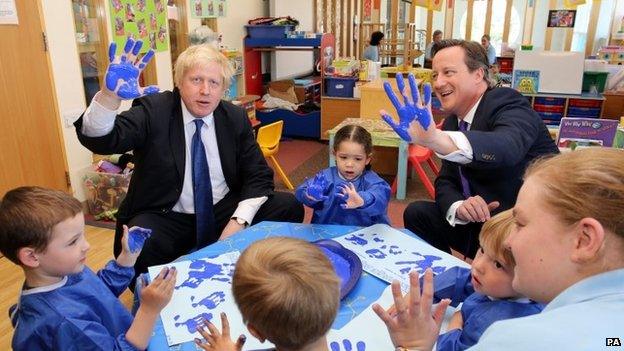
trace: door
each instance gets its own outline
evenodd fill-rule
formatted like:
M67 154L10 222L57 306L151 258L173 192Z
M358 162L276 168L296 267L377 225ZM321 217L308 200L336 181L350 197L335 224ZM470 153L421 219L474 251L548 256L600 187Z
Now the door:
M24 185L36 185L68 191L66 176L67 169L59 118L48 53L45 49L43 37L43 23L40 3L36 0L17 0L16 3L19 25L0 25L0 92L0 196L12 188Z

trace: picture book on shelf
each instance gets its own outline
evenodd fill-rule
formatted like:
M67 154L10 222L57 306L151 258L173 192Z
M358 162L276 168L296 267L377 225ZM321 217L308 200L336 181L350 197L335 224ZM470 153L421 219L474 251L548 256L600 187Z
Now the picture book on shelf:
M513 70L513 88L522 93L535 94L539 91L539 87L540 71L536 70Z
M617 129L619 121L613 120L586 118L562 118L561 120L557 145L562 148L569 148L573 150L577 148L584 147L597 146L612 147Z

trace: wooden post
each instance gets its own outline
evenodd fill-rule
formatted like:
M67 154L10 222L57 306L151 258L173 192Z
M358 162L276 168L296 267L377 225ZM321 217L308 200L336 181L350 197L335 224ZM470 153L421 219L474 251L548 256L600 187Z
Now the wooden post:
M525 11L524 24L522 42L523 45L530 45L532 42L532 35L534 20L535 13L535 9L537 5L537 0L528 0Z
M493 0L487 0L487 5L485 22L484 27L484 34L488 34L489 36L491 26L492 6L492 4Z
M508 43L509 32L511 13L512 8L513 0L506 0L506 7L504 23L503 34L502 41L506 43Z
M592 2L592 6L590 15L590 19L588 24L586 44L585 49L585 56L589 56L593 54L592 50L594 45L594 41L598 19L600 10L601 0L595 0Z
M465 40L469 40L468 41L472 40L471 37L472 30L473 14L474 0L468 0L467 3L467 14L466 21L465 36Z

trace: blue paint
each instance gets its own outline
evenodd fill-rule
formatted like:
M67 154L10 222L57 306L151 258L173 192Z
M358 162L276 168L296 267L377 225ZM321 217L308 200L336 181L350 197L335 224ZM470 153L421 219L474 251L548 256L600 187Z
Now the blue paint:
M343 346L342 350L339 343L337 342L332 342L330 343L330 347L331 351L353 351L353 349L351 341L347 339L343 339L342 344ZM364 351L366 350L366 346L364 342L360 341L356 343L356 350L354 351Z
M153 50L148 51L139 62L137 67L132 61L128 60L128 55L132 54L136 56L142 47L142 41L134 41L129 37L124 48L124 53L121 54L119 63L114 63L116 47L115 43L111 43L109 47L109 64L105 76L105 80L107 89L113 92L121 99L132 99L158 92L159 88L155 86L150 86L143 89L139 86L138 82L139 76L142 70L147 64L153 56Z
M395 255L401 254L402 252L403 251L399 250L399 247L395 245L391 245L389 249L389 253Z
M407 261L398 261L394 263L397 265L409 265L406 267L399 270L402 274L408 273L412 270L416 270L418 273L422 274L427 268L431 268L434 274L438 274L446 270L446 266L434 266L434 261L441 260L441 257L436 256L432 255L422 255L416 252L411 253L417 256L423 257L423 260Z
M323 173L321 172L316 174L313 180L309 181L307 190L307 194L311 197L319 201L324 201L329 197L323 194L323 190L327 187L327 180Z
M341 281L341 290L348 281L351 275L351 267L348 261L341 256L322 246L319 246L323 253L327 256L335 270L337 275Z
M371 258L382 259L388 256L382 251L378 249L370 249L365 251Z
M128 235L128 245L131 252L135 253L141 250L144 245L145 241L151 236L153 230L149 229L140 227L134 227L129 230Z
M225 301L225 296L224 292L220 291L217 291L208 296L201 300L197 303L192 303L192 307L203 306L207 308L208 309L212 309L216 308L219 304Z
M402 74L396 74L397 87L403 98L403 104L398 100L389 82L384 82L384 89L388 97L391 101L396 110L399 117L399 122L397 125L391 116L385 114L381 117L385 122L389 124L402 139L408 142L413 142L409 132L410 125L414 121L418 121L422 128L426 131L431 126L432 116L430 112L431 92L431 87L428 83L423 86L423 107L418 107L419 96L419 92L415 78L411 73L408 76L411 94L411 100L408 96Z
M204 324L203 320L210 321L211 321L213 316L212 313L203 313L201 314L196 316L181 323L174 323L175 328L176 327L181 326L186 326L187 329L189 333L193 334L197 331L199 326L203 326Z
M179 285L174 288L179 289L183 287L188 287L193 289L198 287L204 280L209 279L213 279L214 277L222 274L222 266L220 265L211 263L204 260L193 260L189 266L189 275L186 280Z
M368 242L367 240L362 238L355 235L351 235L350 237L345 237L345 240L349 241L356 245L364 246L364 245L368 244Z

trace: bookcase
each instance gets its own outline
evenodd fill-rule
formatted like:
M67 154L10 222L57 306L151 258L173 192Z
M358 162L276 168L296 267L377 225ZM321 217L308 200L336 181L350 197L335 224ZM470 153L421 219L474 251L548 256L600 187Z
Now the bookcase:
M601 118L602 111L605 99L602 94L591 94L587 93L577 94L549 94L540 93L536 94L523 94L529 101L534 110L540 115L546 124L551 125L559 125L561 117Z

